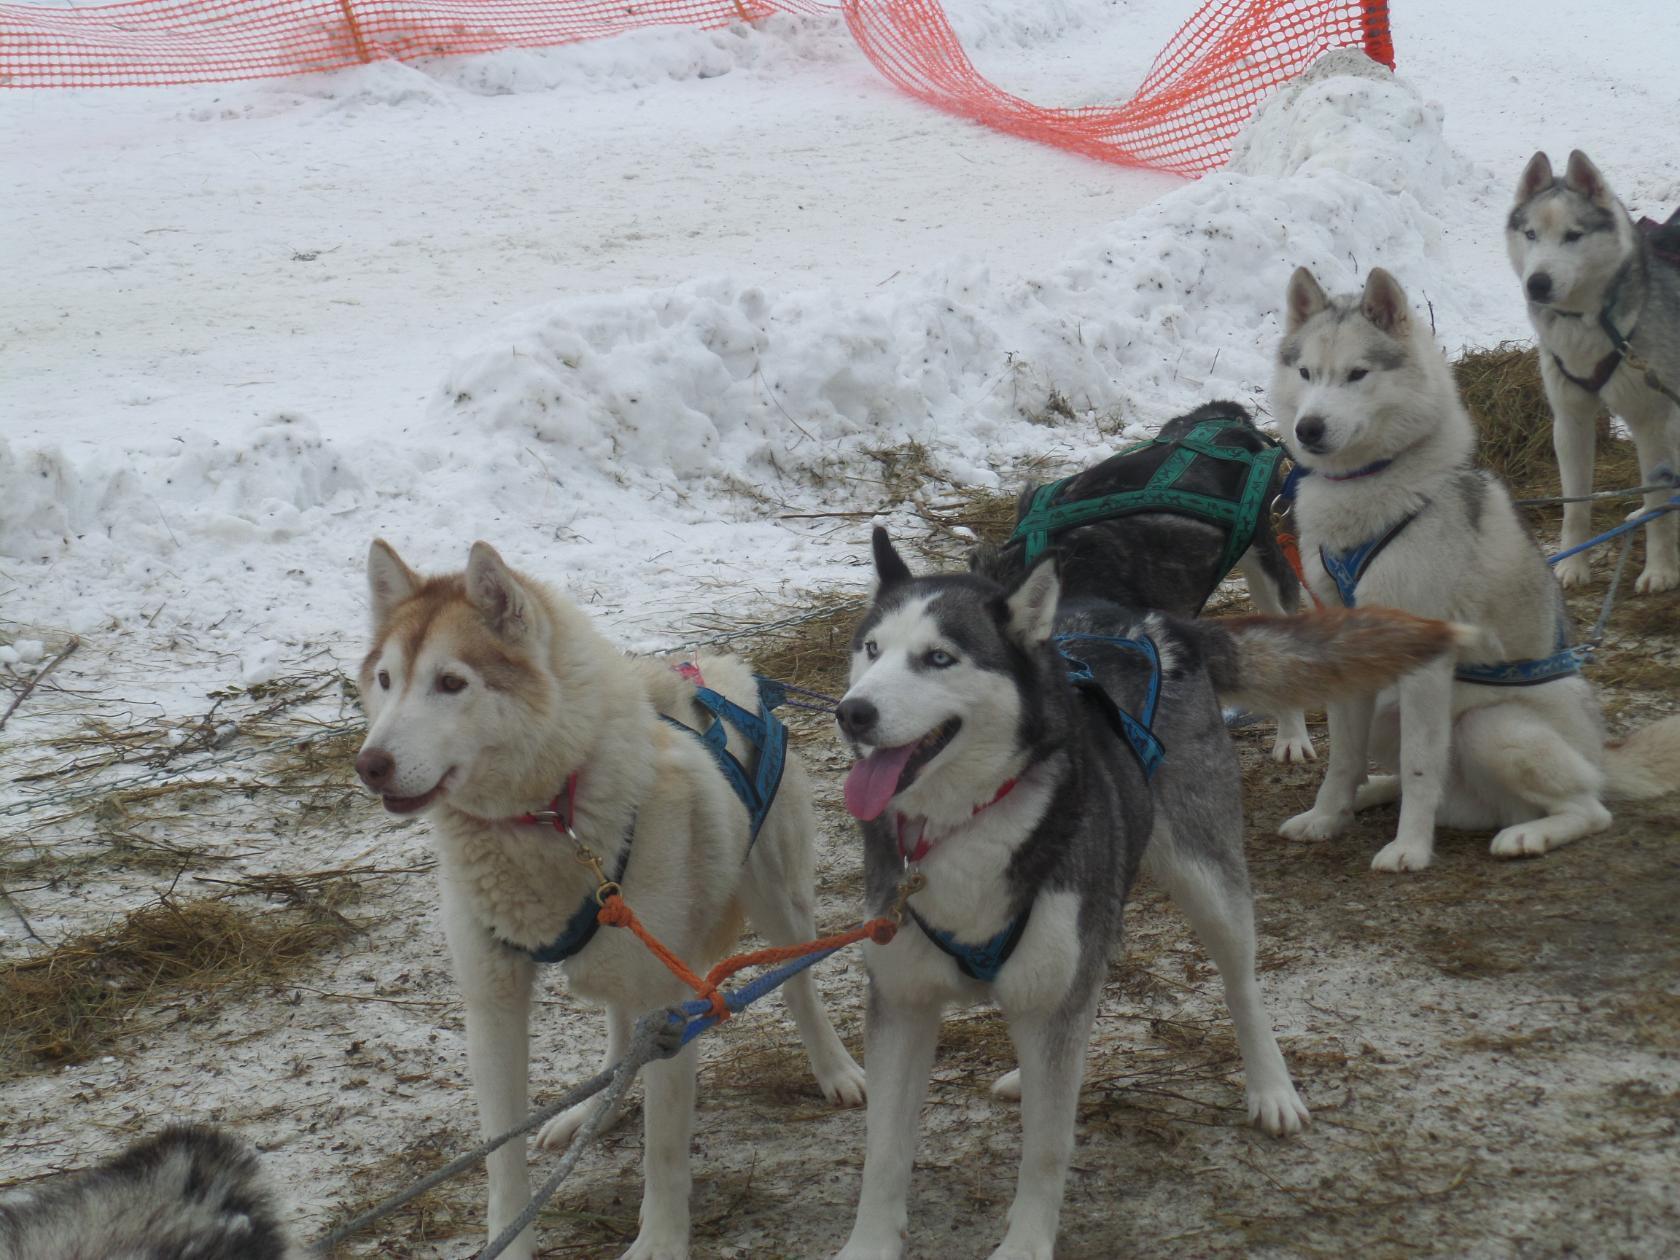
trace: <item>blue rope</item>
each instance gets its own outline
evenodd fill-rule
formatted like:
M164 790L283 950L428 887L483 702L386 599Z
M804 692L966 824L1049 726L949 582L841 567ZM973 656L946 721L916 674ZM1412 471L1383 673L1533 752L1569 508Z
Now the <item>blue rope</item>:
M1548 558L1548 565L1555 565L1564 559L1597 546L1631 531L1671 511L1680 511L1680 493L1677 493L1665 504L1641 514L1608 531Z
M794 976L847 946L837 945L783 963L762 973L751 981L722 993L726 1005L731 1014L737 1013L779 987ZM681 1044L685 1044L720 1022L708 1000L692 999L676 1008L687 1022L681 1036Z

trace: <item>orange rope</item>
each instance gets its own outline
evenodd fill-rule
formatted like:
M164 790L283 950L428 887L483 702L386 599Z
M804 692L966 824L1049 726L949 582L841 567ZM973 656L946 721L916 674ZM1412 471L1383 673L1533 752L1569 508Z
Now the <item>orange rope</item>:
M884 945L893 939L897 926L890 918L878 918L839 934L792 946L770 948L733 956L720 961L703 980L644 926L620 895L615 892L604 897L597 921L606 926L628 928L673 974L694 991L699 998L710 1003L713 1014L720 1023L731 1015L718 988L719 983L743 969L761 964L785 961L830 949L842 947L867 938Z
M1287 562L1302 586L1311 598L1316 608L1322 610L1325 606L1309 584L1305 575L1297 538L1293 533L1275 529L1276 540Z

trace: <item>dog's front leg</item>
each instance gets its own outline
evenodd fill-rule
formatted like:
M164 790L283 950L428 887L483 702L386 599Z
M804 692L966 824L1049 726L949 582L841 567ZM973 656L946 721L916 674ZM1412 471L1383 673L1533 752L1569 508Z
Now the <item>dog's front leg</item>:
M1312 809L1287 820L1279 828L1279 834L1288 839L1324 840L1342 834L1352 819L1356 791L1367 775L1371 727L1375 709L1375 697L1364 696L1327 706L1329 742L1328 767Z
M1077 1012L1036 1012L1011 1016L1008 1028L1019 1058L1022 1090L1022 1147L1016 1195L1009 1211L1009 1228L1003 1241L991 1255L991 1260L1052 1260L1074 1135L1077 1101L1083 1074L1083 1057L1096 1007L1094 993Z
M1591 493L1595 455L1597 417L1600 405L1597 396L1564 380L1549 354L1542 350L1540 357L1544 389L1553 413L1552 435L1563 497L1578 497ZM1561 549L1565 551L1591 537L1591 502L1564 504ZM1565 589L1590 582L1590 553L1583 552L1559 562L1554 569L1560 583Z
M535 965L524 955L500 945L470 913L446 876L442 883L446 933L465 1004L468 1064L478 1103L481 1134L486 1138L505 1132L526 1117L528 1092L529 1004ZM489 1189L488 1235L492 1240L524 1210L530 1198L525 1139L518 1137L487 1157ZM534 1231L526 1229L503 1255L518 1260L529 1260L534 1251Z
M644 1120L644 1188L638 1237L621 1260L686 1260L689 1254L691 1174L689 1148L692 1135L696 1092L697 1046L692 1042L672 1059L652 1062L642 1071L645 1089Z
M1267 525L1266 556L1261 557L1262 545L1258 539L1239 561L1239 568L1247 580L1251 601L1260 612L1274 616L1292 615L1298 611L1300 603L1299 586L1286 596L1281 577L1274 575L1274 568L1287 575L1286 564ZM1274 714L1278 725L1271 756L1281 764L1302 763L1317 759L1303 710L1297 707L1279 709Z
M920 1120L937 1043L941 1005L922 996L901 993L885 994L872 974L866 1019L865 1066L869 1074L866 1120L867 1138L862 1189L853 1231L837 1260L900 1260L908 1237L907 1196Z
M1445 791L1451 751L1453 670L1454 662L1446 659L1418 669L1399 682L1400 730L1400 813L1396 837L1377 854L1372 863L1373 870L1390 872L1417 871L1426 868L1432 860L1436 819Z
M1637 452L1642 484L1652 484L1663 470L1680 474L1680 408L1658 398L1650 409L1652 413L1629 421ZM1680 512L1669 512L1652 520L1645 528L1646 565L1636 583L1636 591L1642 594L1663 592L1680 585ZM1645 495L1641 511L1649 511L1663 506L1674 492L1668 487Z

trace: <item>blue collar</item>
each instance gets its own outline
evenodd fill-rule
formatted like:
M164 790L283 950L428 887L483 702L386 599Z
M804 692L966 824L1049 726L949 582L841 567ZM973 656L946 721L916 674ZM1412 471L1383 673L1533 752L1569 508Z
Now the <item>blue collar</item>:
M1393 458L1385 458L1349 472L1340 474L1321 472L1317 474L1328 481L1341 482L1359 479L1377 474L1387 469L1394 462Z
M912 918L930 942L953 959L962 975L986 983L993 983L1013 953L1026 929L1032 908L1031 904L995 936L978 945L970 945L958 942L952 932L932 928L913 907L906 907Z

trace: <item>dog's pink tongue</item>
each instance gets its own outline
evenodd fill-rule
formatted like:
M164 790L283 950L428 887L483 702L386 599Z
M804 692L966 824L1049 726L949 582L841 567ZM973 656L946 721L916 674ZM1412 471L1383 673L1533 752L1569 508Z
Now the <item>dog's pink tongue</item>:
M856 818L866 821L874 820L883 813L894 795L903 770L915 749L914 743L898 747L878 749L854 764L845 781L843 792L846 808Z

